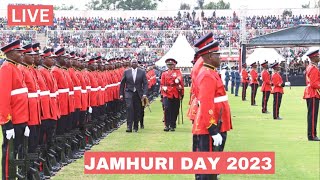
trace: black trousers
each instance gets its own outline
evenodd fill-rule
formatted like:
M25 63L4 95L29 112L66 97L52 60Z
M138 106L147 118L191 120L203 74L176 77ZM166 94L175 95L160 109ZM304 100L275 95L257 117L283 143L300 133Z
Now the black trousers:
M243 101L246 100L246 92L248 85L248 83L242 83L242 99Z
M54 138L56 131L57 121L52 119L45 119L47 120L42 120L40 127L40 132L39 141L40 145L46 144L48 148L52 147L54 144Z
M318 117L319 103L319 99L317 98L310 98L306 99L308 111L307 120L308 125L307 132L308 139L312 139L317 136L317 125Z
M39 135L40 125L31 125L29 126L28 126L30 130L30 133L28 139L28 152L31 153L36 152L36 148L38 147L39 143Z
M77 110L76 108L74 113L73 113L72 128L73 129L77 128L77 127L79 123L80 115L80 109L77 108Z
M240 83L241 82L236 82L235 85L235 96L238 96L239 89Z
M270 94L270 91L263 91L262 94L263 92L262 101L262 113L268 112L267 111L267 107Z
M176 128L176 121L179 114L180 100L179 98L164 98L165 118L165 126L168 127Z
M127 127L128 129L132 129L132 125L135 130L138 130L138 122L140 119L142 108L142 104L141 99L139 96L138 92L132 92L132 98L127 98L125 99L127 108Z
M57 120L56 134L58 135L62 135L68 130L66 129L69 118L68 116L70 115L61 115L60 119Z
M251 105L256 105L256 100L255 100L258 87L258 84L253 84L249 85L251 86Z
M193 152L214 152L212 151L218 152L222 152L224 149L227 138L227 132L224 132L220 133L223 139L222 144L218 147L213 146L213 140L211 136L209 135L193 135ZM214 174L196 174L195 177L196 180L213 180L217 179L216 175Z
M14 143L14 147L10 147L9 144L9 142L6 137L6 130L5 126L2 126L2 135L3 139L2 144L2 178L3 180L8 179L9 173L9 153L13 151L14 151L14 156L19 155L17 156L22 157L22 153L23 145L25 137L24 134L25 128L27 124L25 123L21 123L23 124L19 124L13 125L13 126L15 133L15 137L13 141Z
M144 127L144 118L145 110L145 106L142 106L141 111L140 120L139 120L141 128L143 125Z
M228 88L229 80L225 80L225 90L228 91Z
M79 114L79 123L77 127L81 129L83 129L83 128L85 124L86 117L87 111L80 111Z
M274 93L273 96L274 96L273 107L273 118L275 119L279 117L279 111L281 103L282 98L282 94L280 93Z

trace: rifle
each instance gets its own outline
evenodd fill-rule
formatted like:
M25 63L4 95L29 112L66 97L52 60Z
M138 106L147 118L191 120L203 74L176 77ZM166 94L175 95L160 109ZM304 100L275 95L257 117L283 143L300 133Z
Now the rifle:
M221 121L222 116L223 108L221 108L219 113L219 117L217 126L218 130L218 133L220 133L221 126L222 124L222 119ZM218 146L214 146L213 152L214 151L215 152L219 152L220 150L220 145Z

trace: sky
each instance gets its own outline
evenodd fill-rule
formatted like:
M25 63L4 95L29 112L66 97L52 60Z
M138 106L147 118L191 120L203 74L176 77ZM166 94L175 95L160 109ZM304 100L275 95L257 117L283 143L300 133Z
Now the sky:
M315 0L227 0L223 0L226 2L230 2L232 10L233 9L237 9L244 5L246 5L248 9L260 9L281 8L301 8L301 4L306 4L310 1L311 1L311 7L313 7L314 3ZM64 4L69 5L73 5L79 9L80 10L84 10L86 9L85 4L89 2L91 0L0 0L1 2L0 9L7 9L6 6L10 3L23 3L25 4L30 3L37 4L58 5ZM158 10L178 10L181 3L182 2L188 3L192 7L196 5L197 0L163 0L163 2L162 3L158 5ZM220 1L218 0L205 0L205 4L211 1L216 2Z

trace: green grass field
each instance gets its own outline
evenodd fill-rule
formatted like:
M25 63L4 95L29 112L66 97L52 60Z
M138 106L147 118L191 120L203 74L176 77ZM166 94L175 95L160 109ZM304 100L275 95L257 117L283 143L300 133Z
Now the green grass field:
M232 109L233 125L234 129L229 132L225 151L239 152L246 151L273 151L276 155L275 166L276 164L276 172L272 175L222 175L221 180L261 179L318 180L320 177L320 142L307 142L306 131L306 103L302 98L304 87L291 87L293 89L285 88L285 92L280 110L280 116L284 119L281 121L274 121L271 114L261 114L261 93L258 89L257 100L258 106L250 106L250 101L242 102L240 97L235 97L229 94L229 101ZM92 151L135 151L139 152L156 151L187 152L191 151L192 140L191 127L191 123L185 116L183 125L179 125L175 132L164 132L163 129L161 103L157 100L151 106L152 114L146 108L145 125L145 129L141 130L137 133L129 134L125 132L126 125L124 125L116 131L107 136L100 144L92 148ZM134 180L173 180L178 179L182 180L194 179L194 175L91 175L84 175L84 159L80 159L75 162L62 169L53 179L58 180L68 179L69 180L78 180L82 179L95 180L100 180L104 179L113 180L127 179ZM183 110L186 114L188 101L187 97L189 93L187 89L184 101ZM268 110L272 113L272 105L273 97L270 95ZM250 88L246 95L250 98ZM320 131L319 124L318 122L318 131Z

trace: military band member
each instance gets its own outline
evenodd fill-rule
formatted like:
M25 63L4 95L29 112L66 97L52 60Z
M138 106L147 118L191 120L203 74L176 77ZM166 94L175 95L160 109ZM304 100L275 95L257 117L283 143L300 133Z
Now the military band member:
M282 97L283 92L283 88L285 85L280 74L280 70L281 68L279 64L280 63L275 63L271 66L274 70L274 72L272 76L271 80L273 87L271 93L272 93L274 98L273 105L273 116L274 120L283 120L281 119L283 118L279 117L279 113Z
M248 73L246 67L247 69L247 65L248 64L244 63L242 65L241 75L242 91L242 101L246 101L246 92L249 82L249 78Z
M22 53L26 49L20 48L20 40L15 40L17 41L12 42L1 48L1 51L5 54L6 58L0 69L0 110L0 122L2 129L2 135L3 139L2 144L2 179L9 179L9 153L13 148L16 156L23 143L24 136L29 136L30 131L27 125L29 119L28 96L28 89L24 81L22 72L17 67L22 61ZM14 139L14 147L9 147L8 141L11 139Z
M262 100L262 113L270 113L267 111L267 107L270 94L271 90L271 81L270 74L268 70L268 62L266 61L260 65L263 67L263 71L261 73L262 81L261 92L263 93Z
M161 77L161 84L162 94L164 98L165 114L165 126L164 131L175 131L176 125L176 121L179 114L180 102L181 99L183 99L184 93L184 84L182 76L180 69L175 68L177 62L176 60L172 58L168 58L165 62L166 62L168 69L168 70L163 73Z
M320 141L320 140L317 136L317 130L318 112L319 108L320 88L320 72L318 68L319 58L319 49L310 52L306 55L310 58L311 63L307 66L306 71L306 83L307 85L304 91L304 95L303 98L306 99L308 111L307 118L307 137L309 141Z
M252 68L250 72L250 78L251 94L251 105L253 106L257 106L256 104L256 100L255 100L258 87L258 80L257 63L255 62L251 64L251 68Z
M227 135L227 131L232 129L231 117L230 108L227 95L225 90L220 76L216 68L220 66L220 61L219 42L215 41L198 51L198 52L202 57L204 61L203 67L200 70L195 82L196 91L196 97L198 101L199 108L195 119L193 125L192 134L193 132L193 140L197 139L197 141L193 141L195 147L196 147L194 151L203 152L208 152L213 151L216 146L218 151L223 151L226 141ZM197 174L195 179L215 179L217 175L209 174Z

